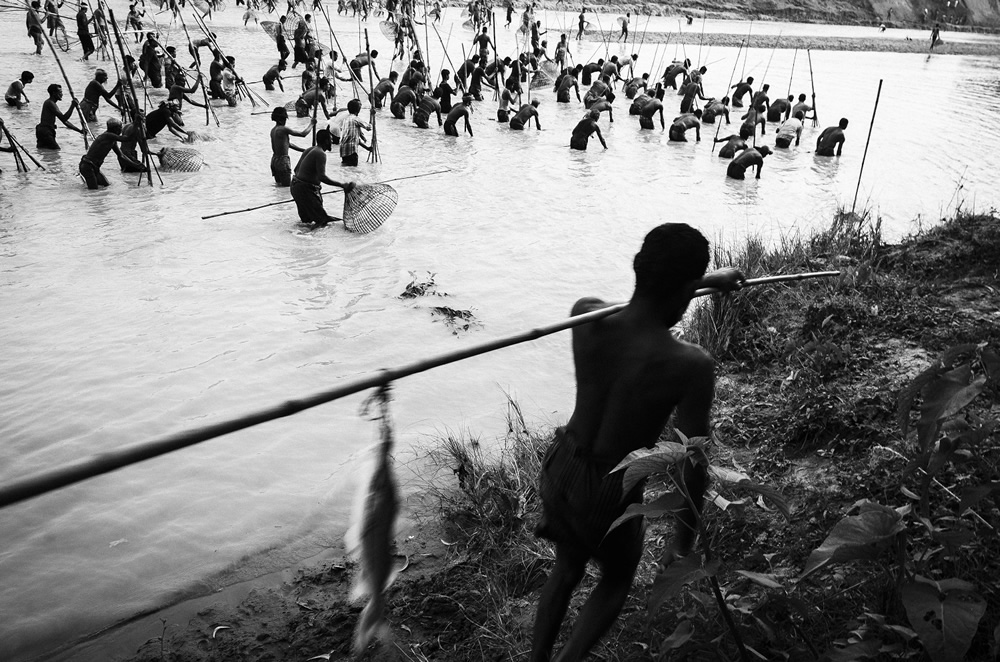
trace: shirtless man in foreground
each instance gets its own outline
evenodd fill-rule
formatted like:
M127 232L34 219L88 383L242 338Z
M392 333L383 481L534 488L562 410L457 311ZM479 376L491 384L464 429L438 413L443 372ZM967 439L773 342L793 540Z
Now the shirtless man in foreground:
M644 525L641 517L632 518L609 532L608 528L631 503L642 502L643 484L623 495L621 472L607 473L632 451L654 445L673 413L676 428L692 439L710 434L709 416L714 394L714 361L703 348L676 339L670 328L681 319L696 288L739 289L744 279L739 270L727 269L704 275L709 262L709 244L700 232L684 224L663 224L649 232L633 262L637 285L627 307L605 319L573 328L572 343L578 385L574 411L565 427L559 428L542 464L539 489L544 511L535 533L556 543L555 565L541 593L535 621L531 662L548 661L572 595L584 575L589 559L595 559L601 568L600 581L581 608L571 633L557 660L582 660L616 620L627 597L642 553ZM699 513L687 508L679 514L675 537L665 558L668 563L691 552ZM704 466L687 459L679 472L699 512L707 479ZM578 300L570 315L578 315L608 307L609 303L593 297Z
M270 132L270 139L272 150L271 173L277 185L283 187L290 186L292 173L289 155L289 149L302 152L306 149L290 143L290 136L302 137L306 136L316 121L311 118L309 123L302 131L296 131L286 126L288 115L287 110L283 107L279 106L272 109L271 118L275 123Z
M324 209L321 193L321 183L344 188L345 195L355 188L355 182L338 182L328 177L325 172L327 158L326 153L332 149L332 134L326 129L316 132L316 145L306 150L296 165L290 188L290 192L295 202L301 221L307 224L315 224L318 228L342 219L329 216Z

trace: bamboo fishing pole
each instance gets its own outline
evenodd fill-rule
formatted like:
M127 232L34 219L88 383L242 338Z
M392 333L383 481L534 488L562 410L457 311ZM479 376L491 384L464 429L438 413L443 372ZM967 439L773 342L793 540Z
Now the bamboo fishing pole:
M191 39L182 14L179 14L182 27L189 45L189 49L194 55L194 60L198 79L201 83L205 105L206 119L206 126L210 126L210 117L214 115L216 120L217 126L221 126L217 116L214 112L214 108L212 108L208 95L207 86L204 80L203 74L200 68L200 59Z
M818 126L818 114L816 108L816 96L814 82L813 71L811 59L811 51L807 48L807 53L810 72L810 79L812 94L812 104L813 116L812 123L814 127Z
M368 31L366 27L364 30L365 46L365 50L367 54L368 66L369 85L372 92L369 96L370 100L370 115L372 130L372 138L369 153L368 161L372 163L379 162L376 121L376 114L374 100L374 85L373 66Z
M89 149L89 144L88 133L92 134L89 125L82 113L82 109L73 92L72 86L54 46L44 27L40 26L41 32L55 59L59 69L62 75L71 99L71 103L75 104L78 116L81 123L81 128L80 132L83 136L85 144L85 149ZM28 11L35 13L34 9L28 4ZM28 0L24 0L27 4Z
M861 182L863 170L869 146L878 105L883 82L883 79L880 79L875 102L870 125L863 156L859 172L858 181L854 198L852 204L851 213L854 213Z
M706 24L707 18L707 12L703 14L703 26L700 37L699 42L699 46L697 60L697 65L698 67L702 66L701 53L702 46L704 38Z
M790 96L791 94L793 80L794 74L794 70L797 57L797 48L794 49L793 56L793 61L791 67L788 89L786 96Z
M10 150L15 161L16 170L18 173L23 172L29 172L29 171L20 152L18 144L15 142L5 124L0 119L0 130L2 130L2 136L6 138L10 146Z
M145 172L149 186L153 186L151 170L156 169L146 139L145 127L139 126L137 133L137 141L143 154L143 160L146 167ZM138 100L132 76L126 76L131 95L132 105L132 122L139 122L139 116ZM125 49L122 38L112 10L108 7L109 17L120 51L125 61ZM162 178L157 169L156 172L162 186ZM136 186L141 185L142 179L141 174Z
M249 212L273 206L290 203L295 199L287 199L238 210L223 212L202 216L201 219L206 220L218 217ZM417 178L440 174L453 171L449 168L438 171L394 178L377 182L375 184L383 184ZM321 192L321 195L343 192L339 187L331 190Z
M729 90L732 84L732 80L735 75L735 69L739 61L739 57L744 43L742 39L741 41L734 64L733 70L726 89ZM717 116L717 128L713 142L711 153L714 154L715 147L721 127L722 118Z
M21 502L61 488L218 437L295 414L372 388L381 387L398 380L442 366L539 338L606 318L622 310L628 303L621 303L522 332L413 362L404 366L382 370L375 374L348 382L335 387L241 416L151 440L136 443L76 460L62 466L38 472L0 486L0 508ZM744 288L759 285L798 281L839 275L839 270L749 279L743 283ZM702 288L695 291L693 297L699 297L719 293L715 288Z

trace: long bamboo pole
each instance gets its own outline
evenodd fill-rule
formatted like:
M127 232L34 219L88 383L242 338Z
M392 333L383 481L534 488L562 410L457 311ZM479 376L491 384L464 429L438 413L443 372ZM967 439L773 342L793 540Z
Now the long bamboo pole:
M740 55L745 41L741 40L741 41L734 64L733 70L728 84L726 88L727 94L732 84L732 80L735 75L735 69L738 64ZM722 117L716 117L717 124L717 128L713 142L711 153L714 153L716 143L715 142L718 138L719 133L721 129L721 125Z
M137 134L137 141L143 154L143 159L146 166L146 173L148 184L153 187L152 172L156 165L152 163L152 158L147 142L144 127L139 127ZM126 78L131 96L132 106L132 120L136 121L139 116L138 98L136 94L133 80L131 75L127 75ZM116 22L113 12L109 6L108 14L123 61L125 60L125 49L122 37ZM157 174L161 184L163 183L157 169ZM140 174L139 184L141 184L142 178Z
M280 201L268 203L243 209L223 212L200 217L204 220L229 215L253 211L264 208L293 202L293 198ZM416 178L451 172L451 169L444 169L439 171L395 178L381 181L376 183L382 184ZM343 189L337 188L320 193L323 195L334 193L342 192Z
M85 144L85 148L89 150L89 144L88 133L90 133L90 127L82 113L79 103L74 95L72 86L54 46L43 25L41 31L42 35L50 49L53 55L64 80L72 102L76 102L76 107L78 116L81 123L81 132L83 136ZM28 5L28 11L34 12L27 0L25 0Z
M364 29L365 47L365 51L367 55L367 63L369 82L369 87L372 92L369 94L370 108L370 117L372 129L372 138L369 153L368 161L374 163L379 162L379 156L377 138L376 119L376 115L374 99L374 85L373 66L368 32L367 28Z
M343 384L330 389L235 418L80 459L57 468L40 472L11 482L0 488L0 508L20 502L134 464L200 443L207 440L298 413L365 390L383 386L397 380L435 368L596 321L617 313L628 304L622 303L599 310L565 319L555 323L425 359ZM748 279L743 286L751 286L839 275L840 271L831 271ZM701 288L693 294L698 297L718 293L715 288Z
M853 214L855 210L858 194L860 189L861 179L871 137L883 82L883 79L880 79L875 102L864 152L859 172L858 181L854 198L852 204L851 213Z
M811 51L807 48L807 53L810 72L810 79L812 95L813 118L812 123L814 127L818 125L818 114L816 110L816 96L814 83L813 70L811 58Z
M196 66L197 78L201 83L206 115L206 126L210 126L210 117L214 114L214 110L211 105L208 95L207 84L204 80L203 74L200 68L200 59L191 39L182 14L179 12L180 21L186 37L189 46L189 50L194 53L194 61ZM221 126L217 116L215 116L217 126Z

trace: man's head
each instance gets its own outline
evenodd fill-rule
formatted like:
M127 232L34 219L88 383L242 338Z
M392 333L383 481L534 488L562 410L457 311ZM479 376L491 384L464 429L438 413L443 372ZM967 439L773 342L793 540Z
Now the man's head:
M107 82L108 76L105 70L98 68L95 73L95 78L98 82L102 83Z
M600 116L600 111L595 109L596 110L591 110L589 113L589 117L592 121L596 121L599 120Z
M23 84L28 84L32 82L34 78L34 74L31 72L26 70L21 73L20 79Z
M398 72L394 71L393 71L389 73L389 78L393 83L397 80L399 76Z
M762 158L767 156L773 153L771 149L767 146L761 146L756 149L760 154Z
M804 111L800 110L795 112L794 117L800 121L804 120L805 116L805 115Z
M767 83L763 84L761 90L765 92L769 90L769 84L765 84Z
M361 110L361 104L360 100L355 98L349 101L347 105L348 112L352 115L358 115Z
M839 122L839 128L843 130L847 128L848 124L848 119L846 118L841 118Z
M683 293L687 295L683 303L685 307L693 284L703 277L709 263L709 243L699 231L683 223L666 223L655 228L646 235L641 248L634 258L633 267L636 277L635 291L637 295L658 298L664 298ZM683 307L678 315L683 313Z
M57 84L50 84L47 89L48 95L52 98L58 99L62 98L62 89L61 85Z
M316 132L316 142L318 146L325 151L330 151L332 144L332 135L328 129L323 129Z
M536 98L531 100L531 105L536 108L538 107L540 103L539 99Z
M277 65L279 71L283 71L283 70L287 69L287 64L286 60L282 59L280 59Z
M473 100L473 96L467 93L462 96L462 101L465 106L471 106Z
M288 117L288 113L286 109L282 106L278 106L273 109L271 113L271 120L275 122L282 123L286 122Z
M106 123L107 130L114 133L121 133L122 127L121 121L116 118L109 118Z
M702 116L702 109L698 108L693 111L693 115L696 117L700 119Z
M806 94L803 93L798 96L798 101L801 102L805 102L807 98Z
M450 71L447 69L442 69L441 71L441 75L442 81L447 81L450 76Z
M370 53L372 59L376 58L378 54L378 51L376 50L371 50Z
M729 106L728 105L730 101L730 97L728 96L724 96L721 100L722 105L727 106Z
M754 82L754 78L752 76L748 76L750 77L747 77L746 82L747 84L751 84Z
M744 140L750 139L751 135L751 128L744 124L740 126L739 133L740 137Z

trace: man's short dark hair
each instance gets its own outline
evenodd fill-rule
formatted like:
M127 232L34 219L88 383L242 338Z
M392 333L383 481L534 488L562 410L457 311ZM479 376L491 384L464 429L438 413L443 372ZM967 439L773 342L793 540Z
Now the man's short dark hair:
M349 114L358 114L361 109L361 103L359 99L353 99L348 102L347 107Z
M848 119L846 118L841 118L839 124L839 128L843 129L847 128L848 124Z
M330 131L326 129L322 129L316 132L316 137L317 143L323 140L332 143L332 135Z
M636 276L636 292L647 295L660 296L671 294L686 283L703 278L709 263L709 242L699 231L684 223L667 223L656 227L647 234L640 250L634 258L633 266Z
M57 92L57 91L61 91L62 88L60 84L57 84L53 83L55 84L50 84L47 89L47 92L51 95Z

